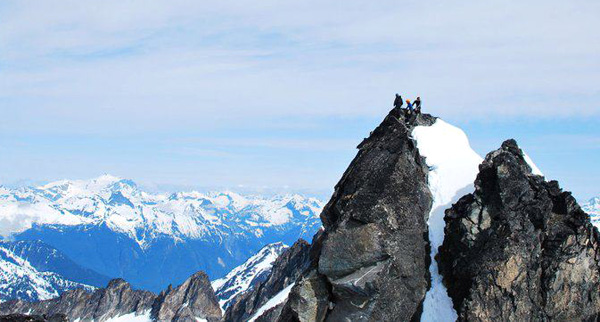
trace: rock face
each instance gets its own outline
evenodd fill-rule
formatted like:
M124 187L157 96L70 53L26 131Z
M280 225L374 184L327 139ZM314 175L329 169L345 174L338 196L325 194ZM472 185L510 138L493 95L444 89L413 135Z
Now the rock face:
M224 321L245 321L251 318L268 300L272 298L284 289L295 282L310 265L310 252L311 246L305 240L298 240L293 246L287 249L277 258L267 279L257 285L249 292L243 293L233 299L224 316ZM269 314L274 317L278 316L278 311L274 313Z
M142 312L150 309L155 298L154 294L144 291L132 290L129 284L121 279L115 279L110 281L107 287L103 289L98 289L92 293L86 291L82 289L76 289L62 293L60 297L50 300L35 302L28 302L19 300L11 301L0 304L0 313L5 314L17 313L24 314L46 315L65 314L71 321L79 318L83 320L93 320L102 321L115 316L133 312Z
M436 119L427 114L407 116L399 109L393 109L377 129L358 146L359 152L335 188L335 192L321 214L325 230L318 241L314 242L312 267L304 273L292 290L279 318L280 322L292 320L301 321L400 321L419 320L422 309L422 305L430 280L428 267L430 263L427 219L433 199L427 184L428 168L410 136L414 125L432 125Z
M562 191L556 181L546 182L542 176L533 175L519 148L514 140L507 140L501 148L488 154L480 168L480 172L475 182L475 192L462 197L452 208L446 211L445 239L438 257L439 267L461 321L534 321L598 320L600 311L600 253L598 231L593 227L587 214L583 212L569 192Z
M94 321L104 321L111 318L133 313L138 316L152 311L152 318L162 321L189 321L198 318L205 319L211 322L220 320L221 312L211 286L205 273L199 271L175 289L170 287L157 296L149 291L133 290L129 284L121 279L111 280L106 288L90 292L80 289L64 292L60 297L49 300L36 302L29 302L18 300L10 301L0 304L0 314L30 314L44 316L65 315L69 320Z
M63 315L43 316L35 315L31 315L14 314L8 315L0 316L0 322L68 322L67 318Z
M200 271L191 277L175 289L169 288L161 293L153 304L152 318L158 321L194 321L198 318L210 321L219 321L221 317L221 310L207 276L204 272Z

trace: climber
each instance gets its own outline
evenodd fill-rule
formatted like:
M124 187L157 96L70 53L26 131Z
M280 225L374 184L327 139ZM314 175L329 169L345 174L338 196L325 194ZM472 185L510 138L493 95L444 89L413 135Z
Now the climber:
M397 93L396 92L396 96L394 102L394 107L397 108L401 108L403 104L403 101L401 96Z
M422 112L421 111L421 101L420 97L417 97L416 100L415 99L413 106L414 104L415 110L418 113Z
M410 103L410 100L406 100L407 106L407 111L408 109L411 113L413 110L413 104Z

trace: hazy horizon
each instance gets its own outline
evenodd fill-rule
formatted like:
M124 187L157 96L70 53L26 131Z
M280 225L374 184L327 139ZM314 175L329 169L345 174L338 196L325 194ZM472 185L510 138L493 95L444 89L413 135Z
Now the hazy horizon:
M356 153L356 146L381 121L391 107L395 92L411 99L422 96L424 110L465 130L475 151L482 156L499 147L503 140L514 137L549 179L555 179L581 201L599 195L600 171L596 170L600 160L600 90L600 44L597 40L599 2L590 1L536 1L524 3L489 1L468 4L429 1L327 2L310 1L281 3L276 1L226 3L130 1L110 0L92 4L83 1L39 2L4 1L0 5L0 146L0 184L91 178L106 173L131 179L146 186L242 188L269 191L312 191L327 196Z

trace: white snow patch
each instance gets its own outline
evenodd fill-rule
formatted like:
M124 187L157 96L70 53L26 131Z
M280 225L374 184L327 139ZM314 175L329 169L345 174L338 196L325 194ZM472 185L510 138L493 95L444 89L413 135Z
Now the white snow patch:
M150 315L150 311L147 311L137 316L135 312L115 317L105 320L107 322L148 322L152 321Z
M474 190L473 184L478 172L478 167L483 159L471 149L467 136L462 130L438 119L432 126L416 126L412 133L413 137L416 141L420 154L426 158L426 162L430 169L428 177L428 184L433 197L433 203L428 222L429 230L429 237L431 244L431 262L430 269L432 286L426 295L421 321L456 321L457 314L442 282L442 277L439 273L435 256L444 239L444 210L448 208L462 196Z
M252 317L248 322L253 322L265 312L270 309L286 301L295 283L293 283L285 288L277 294L272 298L270 299L261 307L259 309Z
M536 166L530 157L522 150L523 154L523 156L527 164L531 167L532 171L533 174L536 175L544 176L540 169Z

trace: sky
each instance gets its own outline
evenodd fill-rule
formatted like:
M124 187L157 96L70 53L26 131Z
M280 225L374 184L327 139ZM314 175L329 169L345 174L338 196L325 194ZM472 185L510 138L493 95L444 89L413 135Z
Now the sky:
M580 200L599 195L600 129L600 19L599 1L366 1L141 1L135 0L73 1L4 1L0 2L0 184L15 185L69 178L84 179L107 173L127 178L156 189L223 188L262 192L302 192L327 196L356 153L356 146L386 115L397 92L408 98L422 96L423 109L465 130L474 149L483 156L509 138L515 138L549 179L557 179Z

